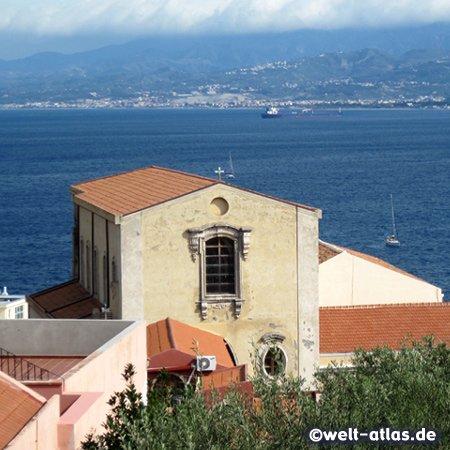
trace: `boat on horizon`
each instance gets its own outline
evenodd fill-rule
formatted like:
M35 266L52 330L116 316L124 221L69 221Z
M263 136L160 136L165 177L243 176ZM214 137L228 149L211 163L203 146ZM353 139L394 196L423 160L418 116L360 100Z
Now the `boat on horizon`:
M385 241L385 245L387 246L394 247L400 247L400 241L398 240L396 227L395 222L394 206L393 202L393 198L392 194L390 194L391 200L391 208L392 218L393 234L391 235L386 235Z
M227 177L225 178L233 179L235 178L234 169L231 155L231 151L229 154L229 162L230 168L227 172L225 176Z
M266 112L261 114L262 118L300 118L323 117L342 117L342 111L340 107L338 110L316 110L308 108L303 109L300 111L280 111L274 107L267 107Z

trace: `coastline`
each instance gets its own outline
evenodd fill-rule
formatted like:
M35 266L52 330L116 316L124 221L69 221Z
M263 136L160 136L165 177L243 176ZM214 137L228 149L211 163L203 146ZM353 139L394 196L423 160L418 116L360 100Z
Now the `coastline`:
M126 102L119 101L117 102L81 104L41 102L21 104L0 104L0 110L98 110L113 109L124 110L184 110L207 109L215 110L226 109L255 110L260 110L272 105L287 110L297 108L340 108L344 111L355 110L427 110L431 109L438 110L450 110L450 103L444 103L440 104L424 102L425 103L401 104L390 103L374 104L351 104L340 103L332 104L316 103L286 104L282 102L270 102L257 105L227 104L173 104L147 105L129 104Z

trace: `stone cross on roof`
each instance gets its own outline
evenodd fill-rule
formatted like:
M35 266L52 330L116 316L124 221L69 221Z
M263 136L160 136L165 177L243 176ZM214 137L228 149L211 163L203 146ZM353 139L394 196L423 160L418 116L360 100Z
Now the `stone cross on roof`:
M218 170L215 171L216 174L218 174L219 180L220 182L221 178L221 174L224 173L224 170L221 169L221 167L219 167Z

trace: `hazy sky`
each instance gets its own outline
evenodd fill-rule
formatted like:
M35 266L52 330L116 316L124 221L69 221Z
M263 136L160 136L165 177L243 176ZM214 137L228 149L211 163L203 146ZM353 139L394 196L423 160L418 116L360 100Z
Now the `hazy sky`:
M134 38L158 34L194 33L199 34L224 33L240 33L295 30L304 28L337 29L347 27L393 27L411 25L425 25L437 22L450 22L450 0L0 0L0 58L9 59L26 56L39 51L54 50L70 53L74 51L100 47L109 43L125 42Z

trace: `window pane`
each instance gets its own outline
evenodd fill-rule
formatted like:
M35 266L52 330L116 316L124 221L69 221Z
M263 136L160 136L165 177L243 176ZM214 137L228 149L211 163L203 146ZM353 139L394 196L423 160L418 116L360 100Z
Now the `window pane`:
M275 349L269 349L266 354L264 358L264 368L267 374L274 376L284 373L285 367L285 359L283 354L280 349L273 348Z
M213 256L217 256L219 253L219 248L217 247L206 247L206 253L207 257Z
M236 290L235 283L235 265L234 242L230 239L222 237L218 237L210 239L206 243L206 290L207 294L219 294L223 293L230 294L235 294Z
M22 319L23 317L23 306L19 306L15 308L15 318L18 319Z

